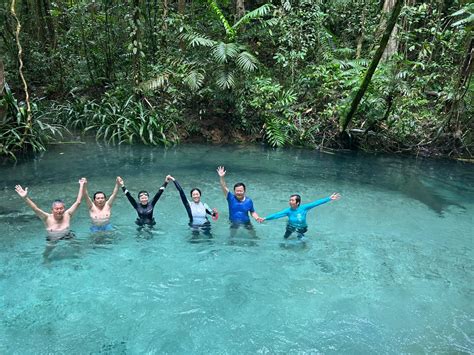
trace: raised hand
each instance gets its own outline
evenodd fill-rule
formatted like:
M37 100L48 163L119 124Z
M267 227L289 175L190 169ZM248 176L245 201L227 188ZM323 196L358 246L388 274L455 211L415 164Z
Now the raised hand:
M338 193L333 193L330 197L330 199L334 201L335 200L337 200L341 198L341 195Z
M225 166L220 166L217 168L217 172L220 177L224 177L226 173L226 171L224 167Z
M26 197L28 193L28 188L27 186L24 190L21 185L16 185L15 188L16 191L21 198L26 198Z

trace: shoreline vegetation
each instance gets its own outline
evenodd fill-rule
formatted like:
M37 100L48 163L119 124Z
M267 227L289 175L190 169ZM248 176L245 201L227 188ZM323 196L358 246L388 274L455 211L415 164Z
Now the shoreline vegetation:
M323 151L354 150L432 157L444 157L472 163L474 158L474 85L471 80L474 69L474 4L463 1L406 1L400 0L315 2L310 0L261 2L254 0L187 2L182 1L155 3L136 0L126 3L69 1L43 2L28 0L18 3L13 0L0 6L0 17L4 23L0 43L0 157L14 160L23 155L44 151L51 144L72 144L71 134L92 136L110 144L170 145L195 142L216 144L257 143L273 147L301 147Z

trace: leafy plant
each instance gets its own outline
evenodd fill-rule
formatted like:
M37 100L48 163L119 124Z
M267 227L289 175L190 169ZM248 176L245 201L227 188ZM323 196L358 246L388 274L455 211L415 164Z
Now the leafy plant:
M12 159L16 160L18 154L23 153L45 151L48 143L62 136L66 129L62 126L52 122L50 118L39 115L36 116L31 126L27 121L27 116L26 107L19 103L11 91L8 85L5 83L4 95L0 101L0 107L7 113L0 122L0 156L6 156ZM32 108L33 114L38 113L37 105L33 103Z

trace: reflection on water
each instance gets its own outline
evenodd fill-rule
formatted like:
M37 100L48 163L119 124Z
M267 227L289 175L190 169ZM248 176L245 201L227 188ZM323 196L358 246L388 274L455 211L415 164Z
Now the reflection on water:
M0 299L2 309L0 353L377 353L472 353L473 231L474 172L471 166L454 162L342 153L332 155L303 150L271 150L259 147L185 145L171 149L120 146L114 147L90 144L77 147L57 146L33 160L1 167L0 231ZM168 187L155 207L156 227L137 231L135 212L121 192L113 206L113 232L90 234L87 206L81 206L71 225L77 238L58 242L44 266L42 255L46 246L43 224L13 191L17 182L29 187L30 197L46 211L54 199L62 197L69 206L76 197L78 177L88 177L90 192L101 190L110 195L117 175L123 176L132 191L158 189L167 173L176 177L189 193L190 187L200 187L205 202L219 209L220 219L212 223L211 236L193 233L176 189ZM242 180L261 217L287 207L289 194L301 193L303 204L339 191L342 199L317 207L309 213L305 244L295 239L283 241L286 219L254 224L256 238L242 228L233 236L229 227L227 209L216 171L217 165L226 165L228 187Z

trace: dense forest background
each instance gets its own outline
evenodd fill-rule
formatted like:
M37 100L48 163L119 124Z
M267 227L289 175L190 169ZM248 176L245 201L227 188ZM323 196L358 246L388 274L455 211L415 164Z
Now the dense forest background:
M474 89L471 79L474 62L474 5L468 1L444 0L380 0L311 0L138 0L119 1L107 0L8 0L0 4L0 156L16 157L20 153L45 150L49 142L64 140L89 132L99 139L114 143L173 144L180 141L239 142L262 142L275 147L295 145L321 149L342 148L447 156L472 160L473 146Z

